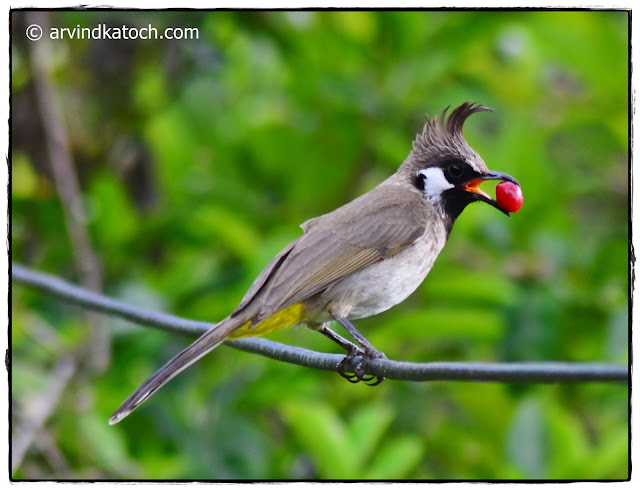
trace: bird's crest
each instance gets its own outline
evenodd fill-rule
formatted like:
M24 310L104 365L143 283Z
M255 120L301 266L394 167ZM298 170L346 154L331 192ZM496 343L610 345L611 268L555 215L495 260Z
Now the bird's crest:
M492 109L475 103L465 102L453 110L447 118L447 113L450 107L445 108L440 115L432 118L426 116L427 120L424 126L422 133L417 135L413 143L413 148L417 151L423 151L435 146L443 146L454 150L466 146L462 132L465 121L471 115L477 112L492 111Z

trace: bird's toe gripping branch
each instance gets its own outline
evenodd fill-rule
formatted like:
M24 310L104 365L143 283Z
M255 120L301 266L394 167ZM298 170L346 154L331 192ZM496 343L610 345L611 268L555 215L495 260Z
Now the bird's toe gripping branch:
M385 378L381 376L367 374L366 371L370 362L375 359L387 359L384 354L373 347L351 323L345 318L337 317L336 319L354 338L358 342L359 346L347 340L324 325L319 331L323 334L337 343L349 352L338 365L336 369L340 375L352 383L356 383L363 382L371 386L379 385ZM354 367L352 366L354 359L359 359Z
M340 375L352 383L356 383L363 382L368 385L373 386L378 385L384 381L386 377L366 374L367 366L372 360L386 358L384 354L376 350L363 352L361 349L354 349L349 352L337 366L337 370ZM354 359L359 359L353 368L352 365Z

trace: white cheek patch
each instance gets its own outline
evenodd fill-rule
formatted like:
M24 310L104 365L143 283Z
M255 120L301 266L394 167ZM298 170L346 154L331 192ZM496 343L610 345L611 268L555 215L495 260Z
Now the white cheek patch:
M424 177L424 193L430 197L438 197L445 191L454 187L445 177L442 169L435 167L429 167L418 172Z

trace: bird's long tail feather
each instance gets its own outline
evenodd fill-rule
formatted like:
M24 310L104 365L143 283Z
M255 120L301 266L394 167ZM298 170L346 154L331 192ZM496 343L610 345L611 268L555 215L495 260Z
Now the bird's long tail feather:
M243 322L236 318L227 318L205 333L193 343L173 358L156 372L125 400L109 419L109 424L113 425L119 422L127 416L142 403L154 394L158 390L182 371L220 345L230 334L241 326Z

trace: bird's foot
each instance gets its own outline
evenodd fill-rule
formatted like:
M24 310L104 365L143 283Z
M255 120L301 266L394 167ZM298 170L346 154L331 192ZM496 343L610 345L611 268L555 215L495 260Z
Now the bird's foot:
M337 370L340 375L352 383L359 383L361 381L370 386L379 385L385 378L381 376L366 374L365 370L370 362L375 359L387 359L383 352L373 349L362 350L358 348L352 348L338 365ZM360 359L351 373L349 369L354 358L360 358Z

